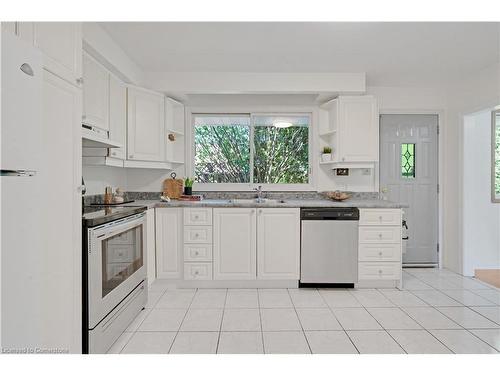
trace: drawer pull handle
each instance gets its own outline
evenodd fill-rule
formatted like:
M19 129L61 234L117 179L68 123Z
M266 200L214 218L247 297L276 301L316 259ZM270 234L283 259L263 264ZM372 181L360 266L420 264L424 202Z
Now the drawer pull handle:
M382 274L382 270L380 268L378 271L379 274Z
M199 255L199 251L196 251L195 254L197 257Z
M195 237L199 237L199 233L195 233Z
M195 271L194 274L197 275L199 274L199 271Z
M380 233L378 234L379 238L382 238L382 233Z
M199 217L198 215L194 215L196 216L194 217L196 220L200 218Z
M382 256L383 254L383 252L381 250L379 253L379 256Z
M383 219L383 217L381 216L379 216L379 220L382 221Z

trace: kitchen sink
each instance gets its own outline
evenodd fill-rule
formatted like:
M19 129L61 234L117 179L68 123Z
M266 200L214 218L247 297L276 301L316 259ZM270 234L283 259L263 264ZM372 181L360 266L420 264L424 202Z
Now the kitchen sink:
M277 199L261 199L259 202L258 198L253 198L251 199L232 199L229 201L230 203L241 204L282 204L287 202L285 200Z

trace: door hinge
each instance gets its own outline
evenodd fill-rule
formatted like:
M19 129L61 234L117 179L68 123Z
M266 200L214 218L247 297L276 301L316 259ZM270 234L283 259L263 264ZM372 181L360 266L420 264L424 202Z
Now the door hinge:
M437 184L437 192L439 195L440 191L440 186L441 185Z
M440 245L441 244L437 243L437 253L441 252L440 251Z
M437 125L437 133L439 136L440 132L440 127L441 126Z

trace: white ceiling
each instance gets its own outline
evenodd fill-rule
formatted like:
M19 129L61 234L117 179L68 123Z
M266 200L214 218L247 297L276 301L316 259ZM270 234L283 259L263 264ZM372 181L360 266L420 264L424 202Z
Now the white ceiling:
M367 72L367 85L394 86L435 86L448 82L486 67L498 61L499 51L499 23L206 23L183 23L107 22L101 24L110 35L145 72Z

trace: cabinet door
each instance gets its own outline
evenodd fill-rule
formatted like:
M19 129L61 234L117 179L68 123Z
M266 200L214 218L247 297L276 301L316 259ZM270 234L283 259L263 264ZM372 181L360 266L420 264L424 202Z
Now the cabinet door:
M82 76L82 34L80 22L20 22L18 26L18 32L20 37L33 43L33 45L41 50L44 55L44 67L51 72L73 84L78 84L79 80Z
M32 291L35 295L22 294L26 300L34 302L36 306L34 319L21 319L23 324L30 323L40 324L31 330L31 334L40 335L40 341L32 346L69 348L72 353L81 351L81 273L82 266L81 239L81 194L78 188L81 183L81 90L45 70L42 96L43 104L42 160L37 174L42 182L41 191L44 197L41 202L44 218L34 230L43 233L42 245L44 250L40 259L30 259L28 264L35 266L29 285L36 286Z
M341 97L339 103L339 162L373 162L378 161L378 142L379 136L378 117L378 113L375 99L370 96L362 96L358 97Z
M105 130L109 130L109 74L102 65L101 65L90 56L84 52L83 57L83 106L82 123L100 128Z
M181 277L181 255L183 243L182 239L183 231L182 208L155 208L156 218L156 274L158 279L176 279Z
M251 208L221 208L213 210L213 228L214 232L213 243L214 280L251 280L256 279L256 224L255 209Z
M156 278L156 265L155 226L155 208L151 208L146 211L146 239L145 246L146 250L147 270L148 285L151 285Z
M128 138L127 151L128 155L127 159L133 160L152 161L165 161L165 137L164 114L164 97L160 94L145 90L128 87Z
M125 159L126 155L126 125L127 127L126 116L127 107L126 98L126 88L125 84L114 76L110 75L109 82L109 138L114 141L118 142L124 146L120 148L114 148L109 150L109 156L121 159Z
M17 30L16 23L17 22L1 22L1 31L4 32L14 35L16 34L16 28Z
M258 279L268 279L295 280L299 279L300 239L300 210L297 208L264 208L258 209L257 218L257 231L258 235L257 240L257 262L258 260L257 275Z

